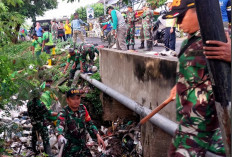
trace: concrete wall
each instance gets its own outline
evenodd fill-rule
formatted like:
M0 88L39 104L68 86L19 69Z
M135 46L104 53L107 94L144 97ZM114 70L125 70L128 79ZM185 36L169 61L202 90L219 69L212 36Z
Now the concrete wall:
M100 49L100 70L102 82L108 86L137 102L143 106L153 109L161 103L169 96L170 90L174 85L176 80L176 72L177 60L176 58L160 57L130 52L125 52L109 49ZM166 157L168 148L171 141L171 136L168 135L160 129L153 125L149 121L146 124L142 126L142 141L144 153L144 157ZM174 101L160 111L160 113L171 120L175 121L176 110ZM108 109L104 112L109 112L110 107L112 112L116 105L110 106L112 105L103 102L103 106L108 105ZM117 116L117 111L114 116Z

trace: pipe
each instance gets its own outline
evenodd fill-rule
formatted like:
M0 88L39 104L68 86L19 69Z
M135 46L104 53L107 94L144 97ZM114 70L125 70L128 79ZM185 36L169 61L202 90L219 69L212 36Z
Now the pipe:
M80 76L87 81L92 84L103 92L107 94L112 97L119 102L135 112L141 116L145 116L152 112L152 110L142 106L141 105L125 96L109 87L98 81L94 79L91 79L88 75L84 74L81 74ZM150 119L151 122L169 134L173 136L177 128L177 124L176 123L157 113L157 114Z
M135 112L141 116L145 116L152 112L149 108L141 106L141 105L127 97L109 87L102 83L94 79L92 79L86 74L80 74L81 77L99 89L103 92L107 94L119 102ZM174 136L176 130L178 126L176 123L157 113L157 114L148 120L163 130L170 135ZM206 157L223 157L210 152L206 152Z

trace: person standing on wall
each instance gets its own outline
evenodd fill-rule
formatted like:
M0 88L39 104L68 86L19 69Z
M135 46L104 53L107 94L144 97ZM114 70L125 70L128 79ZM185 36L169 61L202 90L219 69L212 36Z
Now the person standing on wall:
M164 38L165 50L162 51L161 54L166 55L171 55L171 54L175 55L176 54L172 51L175 51L176 39L176 35L175 33L176 29L175 24L176 26L176 18L172 18L174 19L166 19L166 25ZM165 3L168 9L168 11L170 11L172 7L172 4L173 0L167 0Z
M111 6L110 5L107 9L107 13L112 16L113 22L113 34L114 34L116 38L116 42L117 48L118 50L122 50L126 51L127 50L126 43L127 28L125 20L123 16L120 12L116 10Z
M128 5L128 9L126 15L126 24L127 22L129 29L128 27L126 42L128 51L131 44L132 47L132 50L136 50L134 49L135 41L135 22L136 18L135 17L135 13L132 7L132 5Z
M145 3L143 6L143 11L144 11L143 13L140 17L141 20L142 18L142 25L144 33L144 40L146 40L147 46L147 50L145 51L151 51L153 48L152 31L151 33L152 26L153 16L153 11L150 10L150 5L149 3Z
M74 13L74 19L71 23L71 25L73 32L73 36L74 48L74 50L76 45L77 39L77 35L84 44L84 37L81 30L81 25L83 25L83 24L87 26L88 24L84 22L80 19L78 17L78 13Z

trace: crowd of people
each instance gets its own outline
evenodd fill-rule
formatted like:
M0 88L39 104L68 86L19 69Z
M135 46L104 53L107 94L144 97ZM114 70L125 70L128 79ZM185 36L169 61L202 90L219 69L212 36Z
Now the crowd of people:
M225 156L225 150L219 125L216 111L213 91L206 59L214 59L221 60L225 62L231 62L231 41L228 29L231 16L225 15L225 9L229 12L230 1L221 0L220 4L223 9L222 14L225 30L227 37L227 43L216 41L207 41L208 46L203 46L202 38L194 0L184 0L180 1L176 0L169 0L165 3L169 9L167 14L162 17L166 19L165 38L165 54L175 52L175 27L177 23L183 31L188 34L188 38L184 42L178 55L177 81L174 89L176 93L176 100L177 104L176 109L177 120L179 124L169 149L168 155L171 157L200 156L205 156L206 152L209 151L221 156ZM49 145L47 130L43 123L46 121L46 117L50 117L55 116L57 136L59 145L65 144L63 156L92 156L85 144L85 139L86 131L88 131L92 137L97 139L99 145L105 146L104 142L100 136L96 127L92 122L87 110L85 106L81 104L81 96L84 91L73 88L66 93L66 100L68 105L59 113L52 112L49 107L49 103L44 100L56 99L58 98L50 93L45 95L50 99L41 99L37 90L33 91L33 98L28 104L29 115L31 116L33 127L33 151L38 152L34 146L36 139L36 132L39 132L42 136L44 143L45 152L52 157ZM84 43L84 37L81 31L81 25L89 25L78 18L78 13L74 13L74 19L71 23L67 20L65 25L61 22L58 26L54 19L51 23L51 32L48 32L48 28L41 29L38 23L35 29L37 33L33 35L33 52L38 56L44 51L50 55L50 49L54 47L54 41L62 37L64 41L68 38L73 37L74 47L69 49L66 66L63 72L65 74L72 60L72 67L70 72L69 81L70 86L71 86L75 73L91 72L91 68L94 64L95 53L99 54L99 49L92 44ZM107 12L113 19L101 25L110 24L113 30L112 32L116 39L117 49L125 51L130 49L134 50L135 40L135 22L142 21L141 42L140 48L144 48L144 43L146 40L148 52L153 49L153 41L151 27L154 14L147 2L143 6L143 12L141 16L137 17L131 6L128 6L128 11L125 18L120 12L111 6L107 8ZM46 80L44 92L49 91L52 80ZM59 35L59 30L63 30L64 36ZM81 39L82 43L77 43L77 37ZM89 62L87 62L87 55L89 55Z

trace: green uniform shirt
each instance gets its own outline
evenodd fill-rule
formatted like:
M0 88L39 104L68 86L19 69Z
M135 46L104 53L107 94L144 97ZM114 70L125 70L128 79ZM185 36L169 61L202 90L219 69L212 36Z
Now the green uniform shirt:
M38 37L38 40L34 40L32 44L32 45L35 49L35 52L40 52L42 48L41 46L42 42L43 41L41 37Z
M45 41L45 45L48 46L54 45L53 44L52 34L51 33L47 32L45 32L44 34L43 32L43 36L42 40ZM48 39L49 38L49 41L47 42L44 40ZM49 37L48 37L48 33L49 33Z
M77 51L75 51L75 55L71 56L69 53L67 57L67 61L69 64L72 60L73 64L74 62L78 62L79 64L79 59L80 55L81 54L77 53Z

